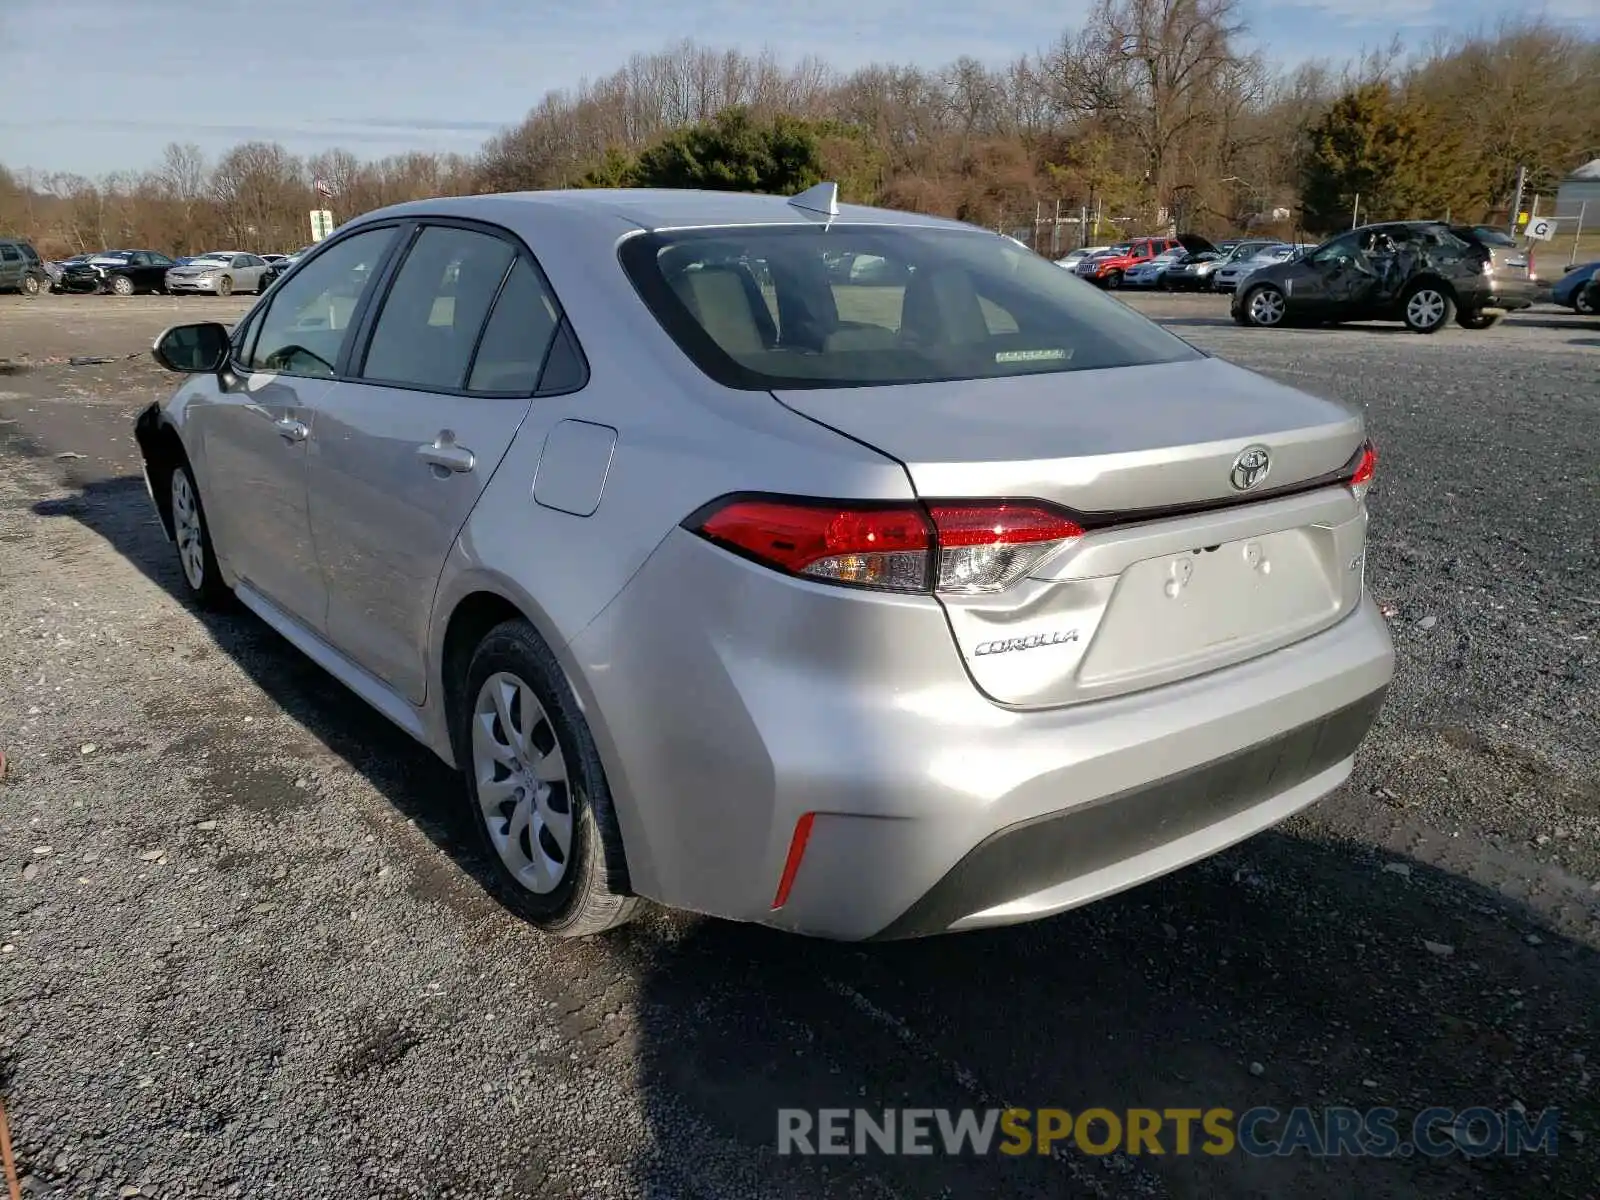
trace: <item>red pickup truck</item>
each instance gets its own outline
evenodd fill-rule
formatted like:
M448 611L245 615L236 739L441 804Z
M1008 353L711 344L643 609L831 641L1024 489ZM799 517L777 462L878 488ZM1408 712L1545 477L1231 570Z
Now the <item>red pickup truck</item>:
M1085 258L1074 268L1079 277L1106 288L1117 288L1121 286L1125 273L1132 267L1174 248L1192 248L1186 241L1191 235L1182 235L1174 237L1144 237L1114 246L1108 251ZM1196 246L1203 242L1205 249L1212 249L1211 244L1200 238L1193 238Z

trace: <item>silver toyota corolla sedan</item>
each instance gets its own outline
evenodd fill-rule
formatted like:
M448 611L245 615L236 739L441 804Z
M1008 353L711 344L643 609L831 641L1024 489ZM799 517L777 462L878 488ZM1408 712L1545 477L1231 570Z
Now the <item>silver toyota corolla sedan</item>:
M169 329L154 354L185 380L136 421L149 487L190 591L202 606L238 600L372 706L464 773L472 820L505 893L532 922L559 935L594 933L626 920L639 900L840 939L897 938L1019 922L1062 911L1172 871L1281 821L1342 784L1392 678L1393 645L1364 584L1366 500L1376 461L1359 413L1210 357L1005 237L948 220L840 205L830 184L795 197L605 190L463 197L389 207L341 226L230 330L208 322Z
M207 253L191 259L185 265L168 270L165 279L167 290L175 294L194 292L227 296L237 291L262 293L270 281L274 270L265 260L256 255L234 251L220 251Z

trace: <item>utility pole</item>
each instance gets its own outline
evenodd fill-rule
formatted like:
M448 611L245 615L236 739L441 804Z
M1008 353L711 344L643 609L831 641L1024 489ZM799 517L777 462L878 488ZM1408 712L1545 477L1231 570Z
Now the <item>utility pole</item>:
M1091 245L1088 226L1088 206L1083 204L1080 208L1079 229L1079 248L1084 248Z
M1508 232L1515 236L1517 228L1526 181L1526 166L1519 166L1513 201L1509 217Z

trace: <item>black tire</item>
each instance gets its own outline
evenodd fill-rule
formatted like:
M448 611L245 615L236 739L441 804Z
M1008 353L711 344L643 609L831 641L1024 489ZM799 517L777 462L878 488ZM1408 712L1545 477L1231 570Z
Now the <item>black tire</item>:
M1281 289L1269 282L1252 286L1245 294L1238 307L1236 320L1243 325L1259 328L1271 328L1284 326L1288 318L1287 299ZM1276 304L1271 303L1271 297L1276 297Z
M1123 271L1114 269L1105 276L1104 285L1108 290L1117 290L1121 288L1123 283Z
M209 611L224 610L232 605L234 594L222 580L209 529L209 523L192 470L186 460L180 458L172 467L165 481L153 481L154 486L166 485L168 510L172 522L173 542L179 556L179 567L188 593L199 608ZM194 516L198 524L199 564L198 579L192 569L193 563L186 554L186 542L181 525L183 519L179 509L180 479L192 496Z
M23 277L19 290L24 297L31 298L38 296L41 289L39 279L31 274Z
M116 275L109 282L109 290L113 293L120 296L130 296L135 293L136 289L130 277L123 275Z
M1580 315L1596 315L1595 301L1591 295L1589 284L1585 284L1577 289L1574 295L1572 303L1573 310Z
M454 748L466 780L467 817L498 893L507 906L544 932L567 938L596 935L624 924L636 914L640 902L628 891L625 855L604 771L590 731L559 663L533 628L523 620L509 620L488 631L470 659L452 718ZM478 700L487 682L497 675L511 675L527 686L541 707L566 769L566 802L571 819L571 844L560 880L547 892L537 892L522 884L503 859L490 834L489 822L480 805L478 772L474 758L473 722Z
M1457 307L1453 296L1443 286L1427 281L1421 281L1408 288L1402 300L1402 311L1404 322L1409 329L1420 334L1434 334L1455 319Z
M231 276L224 275L218 282L216 290L216 294L223 297L231 296L233 289L233 282Z
M1479 313L1462 311L1457 313L1456 321L1462 328L1475 331L1491 329L1504 319L1505 313Z

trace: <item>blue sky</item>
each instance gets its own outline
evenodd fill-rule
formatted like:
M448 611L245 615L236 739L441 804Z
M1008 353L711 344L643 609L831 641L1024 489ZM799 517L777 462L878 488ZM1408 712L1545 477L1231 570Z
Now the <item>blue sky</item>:
M728 0L358 0L0 0L0 39L12 63L60 64L62 74L32 71L29 87L9 86L0 113L0 162L11 168L98 174L150 166L168 141L194 141L213 157L241 140L276 140L301 155L340 145L365 158L415 149L472 152L495 130L518 121L545 92L608 74L634 52L655 50L686 37L715 47L772 48L785 62L813 53L844 69L875 60L940 64L965 53L995 64L1048 45L1087 8L1086 0L1052 4L1026 0L803 0L799 3L742 3ZM1539 12L1593 35L1600 34L1600 1L1538 0L1531 7L1498 0L1243 0L1256 40L1278 61L1350 56L1399 32L1409 44L1421 44L1438 31L1490 26L1502 12Z

